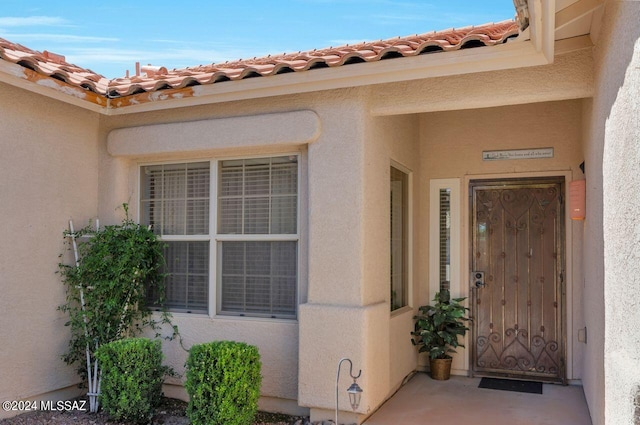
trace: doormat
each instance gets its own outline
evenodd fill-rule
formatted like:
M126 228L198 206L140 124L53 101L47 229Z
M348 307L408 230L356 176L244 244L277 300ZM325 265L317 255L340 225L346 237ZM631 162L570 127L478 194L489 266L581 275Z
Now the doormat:
M541 382L526 381L492 378L482 378L478 387L478 388L482 388L526 393L541 394L543 393L543 387Z

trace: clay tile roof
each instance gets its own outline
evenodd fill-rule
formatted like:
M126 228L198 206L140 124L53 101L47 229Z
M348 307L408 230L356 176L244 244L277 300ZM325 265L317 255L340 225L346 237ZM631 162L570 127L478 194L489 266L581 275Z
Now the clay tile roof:
M170 70L164 67L152 66L143 67L141 75L110 80L99 74L66 62L64 56L49 52L38 52L0 38L0 59L17 64L43 75L61 80L68 84L105 96L120 97L143 92L151 92L169 88L178 89L193 85L211 84L255 77L264 77L291 72L301 72L321 68L346 66L353 63L372 62L394 58L415 56L427 53L453 51L471 47L490 46L504 43L507 39L519 34L519 26L514 20L459 28L376 41L308 51L276 55Z
M17 64L41 74L61 80L73 86L77 86L90 91L101 94L105 94L108 88L109 83L108 79L88 69L85 69L73 64L66 62L64 56L46 51L41 53L30 49L19 44L13 43L0 37L0 59Z

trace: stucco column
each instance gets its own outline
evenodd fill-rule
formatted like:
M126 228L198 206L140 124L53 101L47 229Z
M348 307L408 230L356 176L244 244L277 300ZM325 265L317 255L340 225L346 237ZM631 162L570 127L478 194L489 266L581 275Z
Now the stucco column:
M603 58L601 89L603 98L609 108L603 122L604 128L603 183L603 203L605 286L604 290L605 318L604 370L605 374L605 424L639 423L640 419L640 293L640 222L638 216L640 209L640 96L640 10L640 1L607 2L605 16L605 44L608 48Z
M351 382L348 378L348 366L342 371L339 391L342 422L361 422L382 400L378 379L386 379L388 372L387 356L376 356L380 343L379 333L388 325L388 305L383 302L367 302L364 289L367 284L363 278L366 265L364 244L366 231L364 202L365 192L364 178L365 174L365 115L362 105L355 99L346 100L342 103L330 105L327 110L319 111L322 123L322 133L317 141L309 145L308 154L309 207L308 220L308 302L299 306L299 322L300 330L298 403L311 409L311 420L332 419L335 407L335 390L336 368L341 357L351 358L356 374L361 368L362 376L357 382L365 390L357 414L352 414L346 391ZM388 346L382 346L382 350L388 351Z

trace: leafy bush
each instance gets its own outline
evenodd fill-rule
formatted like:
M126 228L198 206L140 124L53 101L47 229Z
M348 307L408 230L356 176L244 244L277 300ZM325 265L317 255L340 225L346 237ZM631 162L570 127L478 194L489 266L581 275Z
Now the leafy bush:
M161 402L162 393L161 388L165 374L170 370L166 367L161 366L162 356L160 340L151 340L147 338L130 338L111 342L100 347L95 354L101 365L102 372L101 393L100 398L103 408L111 418L121 421L148 422L154 414L154 408Z
M79 373L83 378L87 378L87 350L91 357L98 346L115 340L139 335L145 327L156 331L156 336L160 336L160 325L170 324L170 315L165 311L158 322L147 307L148 293L164 294L164 276L162 272L164 264L163 251L164 243L148 228L129 220L127 204L123 204L126 216L121 224L101 227L98 231L88 226L73 233L78 241L78 265L59 264L59 271L66 286L66 303L57 308L69 314L69 320L65 325L71 327L71 337L68 350L63 358L67 364L76 364ZM173 336L177 336L177 328L173 326ZM65 232L65 237L71 236L71 232ZM161 304L163 299L153 301Z
M186 365L187 369L186 389L190 397L187 409L187 415L193 425L246 425L251 424L257 410L257 402L260 394L261 378L261 365L259 353L256 347L243 343L228 341L218 341L209 343L194 345L190 350Z

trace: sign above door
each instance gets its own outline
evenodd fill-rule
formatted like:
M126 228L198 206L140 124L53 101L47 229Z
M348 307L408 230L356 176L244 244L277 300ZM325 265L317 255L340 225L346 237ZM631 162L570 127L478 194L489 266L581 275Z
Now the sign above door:
M534 149L502 150L488 151L483 151L483 161L508 160L531 159L554 158L554 148L536 148Z

